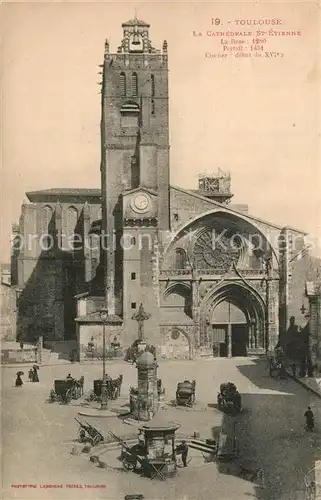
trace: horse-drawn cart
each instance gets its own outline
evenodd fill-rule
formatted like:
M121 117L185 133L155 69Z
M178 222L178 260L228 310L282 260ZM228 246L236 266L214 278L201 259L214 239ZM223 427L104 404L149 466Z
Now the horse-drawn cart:
M79 425L78 436L78 441L81 443L89 443L93 446L95 446L99 444L100 443L104 442L104 437L102 433L92 426L86 422L85 424L81 423L78 419L74 417L76 421Z
M120 395L123 378L122 374L117 377L117 378L113 379L108 376L106 381L107 383L107 396L109 400L116 400ZM100 401L101 399L103 379L97 379L93 381L93 391L90 393L89 398L91 400Z
M196 382L194 379L191 383L191 381L186 380L183 382L178 383L176 393L176 403L177 405L186 406L191 406L194 404L195 400L195 396Z
M148 447L142 443L139 443L133 446L128 446L126 442L116 436L109 430L109 433L120 445L122 449L120 459L123 465L124 469L128 471L139 472L144 476L153 479L158 476L160 479L165 480L168 475L172 475L176 470L176 466L173 464L171 459L162 457L157 460L151 459L148 455Z
M82 379L77 380L72 378L67 378L63 380L54 380L54 388L55 389L51 390L49 398L51 402L59 401L66 404L70 403L72 399L79 399L82 395L83 387L83 383Z
M220 385L220 391L217 397L218 407L224 411L233 412L237 412L241 411L241 396L236 387L234 383L228 382L229 383L224 383Z

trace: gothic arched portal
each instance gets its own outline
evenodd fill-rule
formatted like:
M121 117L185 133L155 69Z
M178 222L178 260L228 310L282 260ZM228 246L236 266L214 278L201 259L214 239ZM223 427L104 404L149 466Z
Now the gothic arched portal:
M244 283L226 281L211 289L205 297L201 306L200 341L202 345L212 348L215 356L227 357L236 356L247 356L249 349L265 348L265 342L264 334L265 328L265 304L263 299L259 293L249 285Z

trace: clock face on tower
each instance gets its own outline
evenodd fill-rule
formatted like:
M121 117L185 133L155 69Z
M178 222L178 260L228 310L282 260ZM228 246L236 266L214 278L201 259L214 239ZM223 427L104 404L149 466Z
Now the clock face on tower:
M150 205L150 201L148 196L144 194L139 194L135 196L134 197L131 204L134 211L139 213L143 213L148 211Z

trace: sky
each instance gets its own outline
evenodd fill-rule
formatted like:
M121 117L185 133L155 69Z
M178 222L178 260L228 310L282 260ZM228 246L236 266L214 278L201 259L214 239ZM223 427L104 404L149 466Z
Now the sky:
M168 41L170 107L171 183L186 188L197 188L197 174L216 172L218 168L231 173L234 203L248 203L251 214L278 224L297 227L312 234L321 241L320 96L320 12L316 2L148 2L143 3L126 2L94 2L2 3L2 101L1 244L0 261L9 261L11 224L18 221L22 204L26 199L25 192L54 187L74 187L91 188L100 186L100 83L99 66L103 60L105 38L109 40L111 53L116 51L122 37L121 23L133 18L136 10L137 17L150 23L150 37L155 48L161 48L164 39ZM239 57L223 48L222 41L234 37L208 36L208 32L249 31L254 36L234 38L248 40L251 57ZM257 28L264 32L262 57L255 57L251 48ZM299 31L301 35L284 36L268 34L271 28L277 31ZM252 25L272 19L279 21L276 25ZM284 55L265 57L265 51ZM213 24L218 18L220 26ZM243 20L252 24L242 25Z

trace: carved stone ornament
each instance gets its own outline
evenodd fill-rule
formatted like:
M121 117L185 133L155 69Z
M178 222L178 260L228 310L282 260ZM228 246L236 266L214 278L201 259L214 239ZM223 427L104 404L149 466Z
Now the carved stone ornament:
M212 231L209 227L209 230L201 235L196 242L194 247L193 256L197 269L217 268L226 270L230 268L234 260L236 264L240 256L240 250L241 244L236 237L225 235L220 235L220 237L215 238L215 232L213 237Z
M171 337L173 340L177 340L179 338L180 334L179 330L177 328L173 328L172 331Z

